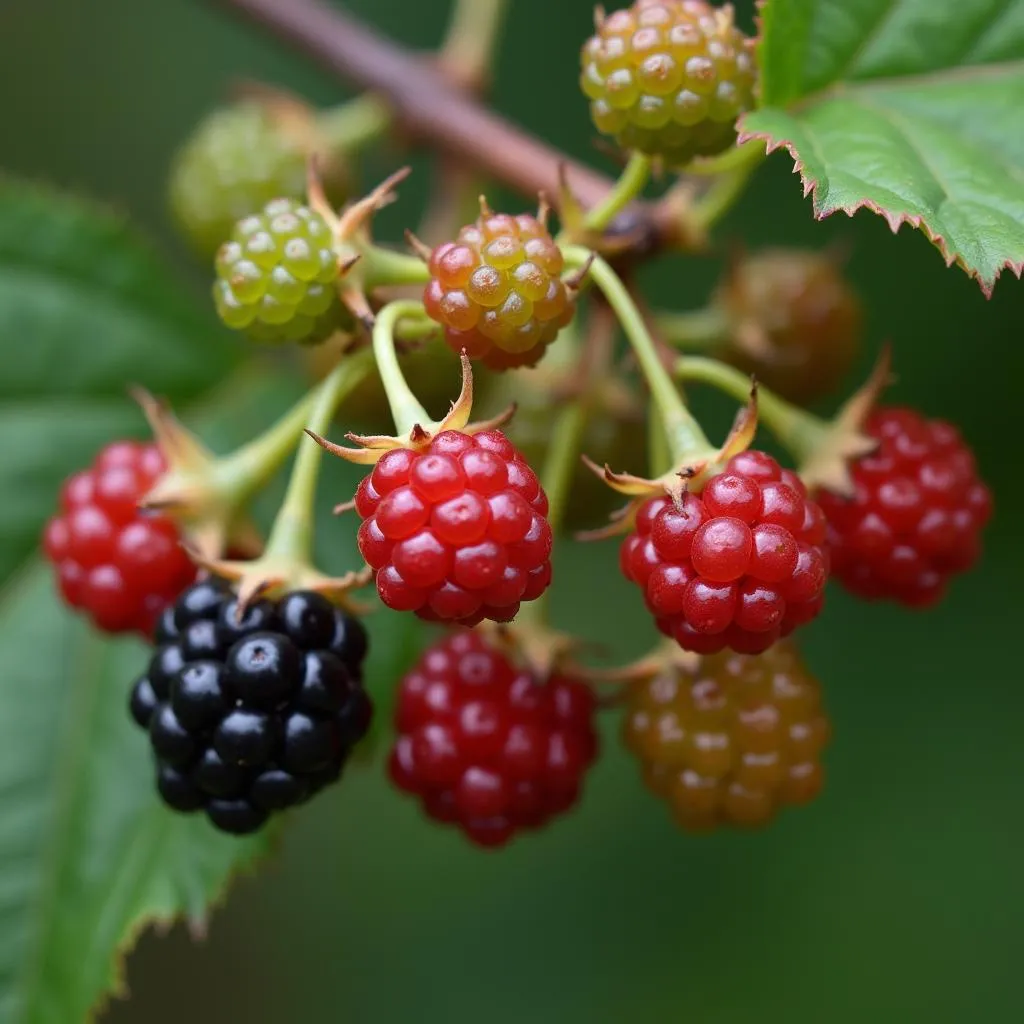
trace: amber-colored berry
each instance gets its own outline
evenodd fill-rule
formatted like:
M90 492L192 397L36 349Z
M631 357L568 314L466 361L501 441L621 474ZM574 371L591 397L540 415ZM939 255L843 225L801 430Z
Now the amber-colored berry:
M98 629L108 633L138 632L149 636L158 617L194 581L197 571L182 547L178 528L167 515L140 512L137 505L167 468L158 446L125 440L108 444L89 467L71 476L62 487L59 512L46 524L43 540L44 551L56 570L58 587L65 602L87 615Z
M915 608L932 605L944 595L950 578L970 568L979 556L981 532L992 512L992 494L978 476L973 455L954 426L941 420L928 420L913 409L889 408L877 410L865 425L865 432L879 440L879 448L850 465L855 491L850 500L824 490L818 496L826 518L834 574L848 589L867 600L890 599Z
M259 342L276 343L300 342L316 343L353 326L353 319L338 297L339 270L330 228L321 215L291 199L276 199L266 205L260 213L244 218L236 225L231 239L220 248L216 261L217 277L213 291L218 313L226 325Z
M428 816L441 823L457 825L473 843L486 847L503 846L517 831L538 829L576 804L584 775L597 754L598 739L594 726L595 701L589 688L578 680L557 674L541 685L475 633L461 631L432 646L402 682L396 707L396 742L390 760L390 775L398 787L419 797Z
M699 493L687 493L677 502L664 495L649 498L636 515L635 531L624 539L619 557L623 575L643 589L645 600L660 630L689 651L708 655L727 648L749 654L762 653L779 639L816 617L822 608L828 571L824 513L808 495L799 477L762 452L750 449L733 457L720 474L712 477Z
M638 0L632 7L608 14L582 50L581 87L591 102L591 117L599 131L614 138L622 148L661 157L678 167L697 157L719 154L735 142L737 118L753 106L756 75L753 42L734 26L731 6L716 7L702 0Z
M564 265L563 254L544 225L535 216L494 214L486 210L476 223L463 228L454 242L445 243L434 250L429 261L431 280L424 293L424 304L429 315L444 327L445 339L454 352L466 351L468 356L496 370L535 365L549 345L574 314L574 301L560 276Z
M727 339L715 354L756 377L763 385L803 405L835 390L851 366L861 341L862 305L842 273L837 260L827 254L797 249L769 249L737 259L715 294L715 304L724 312L727 323Z
M172 213L188 239L204 257L211 257L230 236L236 222L261 210L271 200L282 197L297 199L305 195L309 141L315 131L310 113L309 130L302 131L299 124L277 117L272 109L259 102L245 101L214 111L201 122L175 158L168 186ZM333 156L320 162L319 170L326 193L334 205L340 205L347 196L348 176L345 162Z
M703 658L693 672L670 667L651 680L630 687L623 730L624 742L640 762L647 787L668 803L678 824L688 830L707 831L723 825L754 826L765 824L784 806L808 803L818 795L824 779L820 757L830 735L830 724L822 709L819 683L809 674L793 647L783 643L758 656L724 653Z
M398 353L403 375L414 383L417 398L435 419L441 419L450 409L452 383L460 377L460 360L442 340L439 329L436 336ZM347 395L335 419L347 430L358 434L385 434L393 429L392 415L380 375L371 372ZM303 349L311 377L318 381L324 379L336 366L349 342L348 338L340 338L336 341ZM498 406L488 400L490 386L497 377L479 366L474 372L474 409L494 409L496 414L507 406Z

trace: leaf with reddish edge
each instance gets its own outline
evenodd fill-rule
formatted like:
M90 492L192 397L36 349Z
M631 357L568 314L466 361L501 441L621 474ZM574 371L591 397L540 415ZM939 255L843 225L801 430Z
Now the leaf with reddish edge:
M762 107L740 119L741 140L763 139L770 151L783 146L790 152L819 219L841 210L851 215L863 206L883 216L895 232L905 222L925 232L949 264L958 263L989 294L1004 267L1020 277L1024 269L1024 0L761 0Z

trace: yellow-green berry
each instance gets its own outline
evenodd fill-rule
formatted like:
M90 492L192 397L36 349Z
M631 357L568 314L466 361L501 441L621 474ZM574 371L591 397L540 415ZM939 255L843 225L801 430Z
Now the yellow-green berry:
M319 343L338 331L352 328L355 321L339 299L337 284L340 275L329 226L320 215L292 199L276 199L267 204L261 212L244 218L236 224L230 240L220 247L216 260L217 279L213 291L218 313L225 324L257 341L272 343Z
M731 6L716 7L702 0L638 0L632 6L606 16L582 50L581 87L591 102L591 114L597 130L614 138L621 148L663 158L672 166L683 166L695 157L717 155L735 142L737 118L753 106L757 72L752 40L735 28Z

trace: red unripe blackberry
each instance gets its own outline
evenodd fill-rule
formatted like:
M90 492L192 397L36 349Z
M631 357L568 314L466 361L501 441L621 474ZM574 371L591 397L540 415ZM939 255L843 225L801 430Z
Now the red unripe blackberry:
M473 436L456 431L441 431L422 452L401 448L386 453L361 483L355 497L356 508L363 521L358 537L360 551L375 575L379 597L390 609L413 612L427 620L473 625L485 619L507 623L517 614L521 601L535 600L547 589L551 578L552 533L547 520L547 496L522 456L500 431L485 431Z
M734 26L731 6L717 8L702 0L637 0L632 7L606 15L582 51L581 87L591 102L591 117L599 131L614 138L621 148L661 157L678 167L697 157L719 154L735 142L737 118L753 106L757 72L752 41Z
M645 600L661 631L687 650L706 655L727 648L750 654L760 653L820 612L828 569L824 516L795 473L781 469L776 461L761 451L745 451L733 457L720 474L709 479L700 494L685 494L678 506L667 495L650 498L638 511L635 530L623 541L619 560L624 575L644 590Z
M167 515L139 511L138 504L166 469L164 458L156 445L122 440L107 445L88 468L70 477L62 487L59 512L47 523L43 537L43 550L55 567L59 589L65 601L88 616L97 628L108 633L138 632L150 636L157 618L195 579L196 569L180 545L179 530Z
M971 567L980 553L980 535L992 512L991 493L977 475L974 457L954 426L942 420L926 420L919 412L905 408L878 409L865 424L864 432L880 441L875 452L858 459L850 466L855 492L849 500L825 490L817 496L828 522L828 535L834 575L852 592L868 600L891 599L912 607L929 606L942 597L951 577Z
M630 687L623 727L624 742L640 762L646 786L668 803L678 824L688 830L707 831L723 825L754 826L766 823L784 806L807 803L818 795L824 780L820 758L830 736L830 723L822 710L819 685L789 645L780 643L758 657L725 652L701 659L699 668L692 672L670 667L655 678Z
M577 803L583 776L597 754L598 740L593 723L595 704L591 690L580 681L555 674L545 685L515 666L476 633L458 632L431 646L401 683L395 715L397 738L389 761L392 780L402 789L419 797L427 815L440 823L458 825L472 842L483 847L503 846L517 831L539 828Z
M715 354L755 377L765 386L802 405L833 391L851 367L861 340L862 306L833 256L812 251L777 248L746 255L736 261L715 294L715 303L723 312L727 322L727 339Z
M292 199L277 199L237 223L230 239L221 246L216 257L217 280L212 291L221 321L258 342L275 343L300 342L314 344L325 340L337 331L351 329L354 320L339 298L337 287L339 276L337 257L333 249L331 229L321 215Z
M436 247L429 260L431 280L423 296L428 315L443 326L446 342L457 353L465 349L469 357L497 370L534 365L574 313L574 302L560 276L564 265L563 254L544 225L532 215L496 215L486 210L476 223L463 228L455 241Z

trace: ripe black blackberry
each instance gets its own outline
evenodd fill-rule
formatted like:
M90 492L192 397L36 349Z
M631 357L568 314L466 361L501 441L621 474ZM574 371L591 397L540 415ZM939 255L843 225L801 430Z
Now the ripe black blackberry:
M183 813L203 810L217 829L240 835L258 830L273 812L299 804L339 778L351 749L367 733L373 707L362 687L362 667L368 642L362 625L313 592L295 592L276 602L258 601L238 619L236 598L221 584L207 579L192 586L162 617L156 630L156 648L147 671L133 686L130 702L131 717L148 733L157 763L157 788L166 805Z

